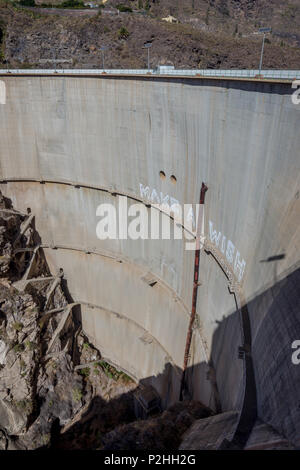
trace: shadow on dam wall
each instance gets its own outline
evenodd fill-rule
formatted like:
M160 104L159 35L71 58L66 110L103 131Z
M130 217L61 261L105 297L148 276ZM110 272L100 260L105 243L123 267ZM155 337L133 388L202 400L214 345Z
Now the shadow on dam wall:
M244 364L244 392L242 408L238 413L229 430L218 437L223 439L221 448L244 448L250 435L257 418L271 426L280 434L296 446L300 446L300 404L299 400L300 380L300 365L292 364L292 344L295 339L300 338L300 324L299 320L300 302L300 267L257 296L244 307L249 315L249 332L244 331L244 344L242 348L236 347L236 354ZM138 421L137 426L126 427L102 438L121 424L125 425L136 421L134 410L134 394L136 389L111 400L106 401L99 396L94 397L87 410L75 424L61 435L58 421L53 424L51 449L84 449L100 447L109 450L132 450L136 449L171 450L179 447L183 434L191 425L194 419L206 418L212 414L206 406L201 407L187 418L193 397L193 383L198 376L207 376L207 380L212 380L211 371L222 367L222 350L226 348L226 336L229 328L240 322L241 311L236 311L219 322L214 334L209 363L197 364L187 368L183 402L173 404L166 415L153 417L152 424L146 420ZM150 385L160 389L163 382L167 394L174 385L174 374L183 371L167 362L162 374L142 379L137 387ZM215 383L216 401L219 384ZM219 404L218 414L223 412ZM239 377L235 381L239 385Z
M281 95L290 94L289 85L282 82L278 83L270 81L263 81L253 82L237 80L229 80L223 77L217 80L206 77L197 78L197 77L190 78L177 76L171 76L165 77L157 75L158 76L149 76L145 77L141 76L134 76L141 82L154 82L166 84L174 83L175 84L187 85L195 87L198 87L199 85L219 88L221 82L221 86L225 88L229 88L241 91L248 91L265 93L269 93L271 94L275 92ZM133 77L124 75L115 75L114 78L117 81L131 81ZM104 75L100 78L104 80L109 80L111 79L110 75ZM66 72L65 76L69 76ZM251 86L248 86L250 82Z

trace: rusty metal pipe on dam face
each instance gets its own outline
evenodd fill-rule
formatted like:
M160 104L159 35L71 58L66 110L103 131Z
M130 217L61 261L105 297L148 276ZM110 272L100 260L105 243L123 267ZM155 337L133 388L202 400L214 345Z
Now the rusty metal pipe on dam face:
M62 266L73 302L80 301L83 329L89 338L111 362L138 380L151 382L161 396L164 408L175 402L179 395L192 303L190 288L194 281L195 253L185 250L184 240L98 240L96 236L98 204L116 204L115 194L127 194L142 200L141 190L175 199L184 205L198 201L201 184L204 180L209 188L205 200L205 247L201 254L201 295L196 298L199 321L193 332L185 378L194 398L213 408L218 400L223 411L243 410L246 378L244 363L238 356L238 349L244 342L240 313L231 292L242 292L251 331L251 355L256 384L258 416L295 442L300 434L300 411L295 393L300 387L299 366L293 364L291 344L300 337L299 314L299 249L300 243L299 214L299 106L293 103L291 83L175 77L117 77L22 75L0 76L5 85L6 97L0 104L0 170L1 190L19 210L32 209L48 263L53 272ZM150 286L148 279L157 279L156 285Z
M195 252L194 273L193 285L192 298L192 307L188 329L185 348L183 368L181 384L180 393L180 400L182 400L184 392L185 384L185 375L188 364L189 357L192 337L193 331L193 326L195 321L197 304L197 298L199 282L200 251L200 228L202 224L203 211L201 219L198 215L198 220L196 234L196 248ZM208 188L202 181L199 203L200 207L203 206L205 201L205 195Z

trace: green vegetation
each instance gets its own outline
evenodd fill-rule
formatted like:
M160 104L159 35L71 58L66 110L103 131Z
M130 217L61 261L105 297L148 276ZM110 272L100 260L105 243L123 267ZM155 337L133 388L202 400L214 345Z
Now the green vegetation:
M67 0L63 2L61 3L63 4L58 5L59 8L89 8L85 6L83 2L84 1L78 0Z
M205 24L208 25L209 25L209 19L210 9L208 6L206 13L205 20Z
M84 377L87 378L90 374L90 368L88 367L84 367L86 368L82 368L78 370L78 373Z
M76 402L80 402L82 398L83 395L80 389L78 388L74 388L72 392L73 398L74 401Z
M132 380L128 375L121 371L119 371L114 367L108 363L104 361L100 361L96 364L100 367L101 367L107 377L116 381L121 379L122 380L126 383L132 382Z
M45 316L41 318L38 321L38 325L41 330L42 330L46 323L47 319L47 317Z
M51 439L51 433L45 433L47 434L43 434L42 437L42 441L45 446L49 444Z
M22 331L23 327L23 324L20 322L16 322L13 324L13 328L17 331L19 332Z
M15 403L18 408L22 411L26 413L26 415L27 415L31 414L33 409L33 405L32 400L28 399L24 399L19 401L18 401Z
M35 0L20 0L19 4L23 6L37 7L40 8L52 8L73 9L88 9L89 7L90 6L85 6L83 1L79 0L66 0L60 4L55 5L51 3L47 3L37 4L36 5Z
M124 27L121 27L118 32L118 39L126 39L124 40L128 39L128 38L130 34L128 30Z
M37 344L28 340L25 343L26 348L30 351L32 351L37 348Z
M56 370L58 367L57 361L56 363L55 360L51 360L48 364L48 366L52 368L54 370Z
M20 352L24 351L24 345L20 343L18 343L14 345L13 348L14 352L18 353L22 353Z
M35 1L36 0L20 0L20 2L19 2L21 6L34 7L36 6Z
M132 12L132 8L125 5L121 3L122 4L117 4L116 7L120 12Z

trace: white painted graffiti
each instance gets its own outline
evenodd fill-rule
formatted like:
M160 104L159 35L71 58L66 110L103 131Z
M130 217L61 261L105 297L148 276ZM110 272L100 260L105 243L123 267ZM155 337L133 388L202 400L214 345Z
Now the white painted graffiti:
M214 229L213 222L209 220L209 237L212 244L223 254L226 261L232 268L233 271L239 282L241 282L245 272L246 264L245 260L241 257L239 250L235 246L232 241L222 234L222 232ZM148 201L152 204L157 205L162 210L168 212L172 212L175 214L175 218L180 218L182 214L181 207L179 201L172 197L140 183L140 194L142 199ZM194 230L196 226L198 217L195 217L192 205L190 205L188 216L186 217L184 222L193 226ZM204 225L204 217L202 217L202 222ZM202 238L205 238L204 233L202 233Z
M150 203L155 205L163 211L169 213L173 212L175 218L181 218L182 214L181 206L178 200L171 196L162 192L160 192L153 188L152 189L148 186L144 186L141 182L140 184L140 194L142 199L148 201ZM187 222L191 222L194 228L195 226L195 218L194 214L193 207L190 205L186 219Z
M168 209L172 207L176 211L179 204L178 200L168 195L166 195L162 192L160 192L153 188L152 189L148 186L144 186L141 182L140 185L140 194L142 199L148 201L153 204L156 204L164 208Z
M184 204L182 207L177 199L144 185L140 183L140 194L144 203L132 204L128 205L127 197L119 196L117 208L114 204L101 204L97 207L96 216L101 218L96 227L97 238L101 240L109 239L136 240L141 239L145 240L149 239L180 240L184 237L186 241L185 246L186 250L202 249L205 245L217 258L226 271L236 278L239 283L242 281L246 267L246 263L232 241L214 228L213 222L209 219L209 236L205 236L204 206L200 204ZM146 208L145 203L151 205L150 212ZM173 231L171 231L171 221L174 217ZM160 220L158 208L163 213Z
M222 232L214 229L213 222L209 221L209 232L210 240L221 253L225 256L227 261L233 268L233 270L239 282L241 282L243 278L245 270L246 264L245 260L241 258L240 252L236 248L232 241L222 234Z
M164 193L160 192L153 188L151 190L149 186L144 186L141 182L140 184L140 192L141 198L150 202L154 204L158 204L163 206L167 206L169 207L179 205L179 201L176 199L168 195L164 195Z

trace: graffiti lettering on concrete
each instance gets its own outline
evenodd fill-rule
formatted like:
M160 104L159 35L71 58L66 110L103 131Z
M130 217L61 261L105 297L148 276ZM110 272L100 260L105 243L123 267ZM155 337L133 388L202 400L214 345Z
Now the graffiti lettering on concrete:
M241 282L243 278L245 270L246 264L245 260L241 257L240 253L231 240L221 233L223 232L214 229L213 222L209 221L209 234L210 240L215 247L224 255L227 261L232 267L235 274L239 282Z
M179 201L176 199L168 195L158 191L154 188L151 189L149 186L144 186L141 182L140 185L140 192L141 198L148 201L153 204L161 206L162 209L171 210L173 210L173 212L177 212L178 211Z
M158 191L154 188L150 188L149 186L145 186L140 182L140 195L142 199L157 207L168 214L173 213L174 217L178 222L182 223L182 208L178 200L171 196L162 192ZM195 228L196 224L195 216L193 208L191 204L186 204L186 211L184 220L187 225Z

